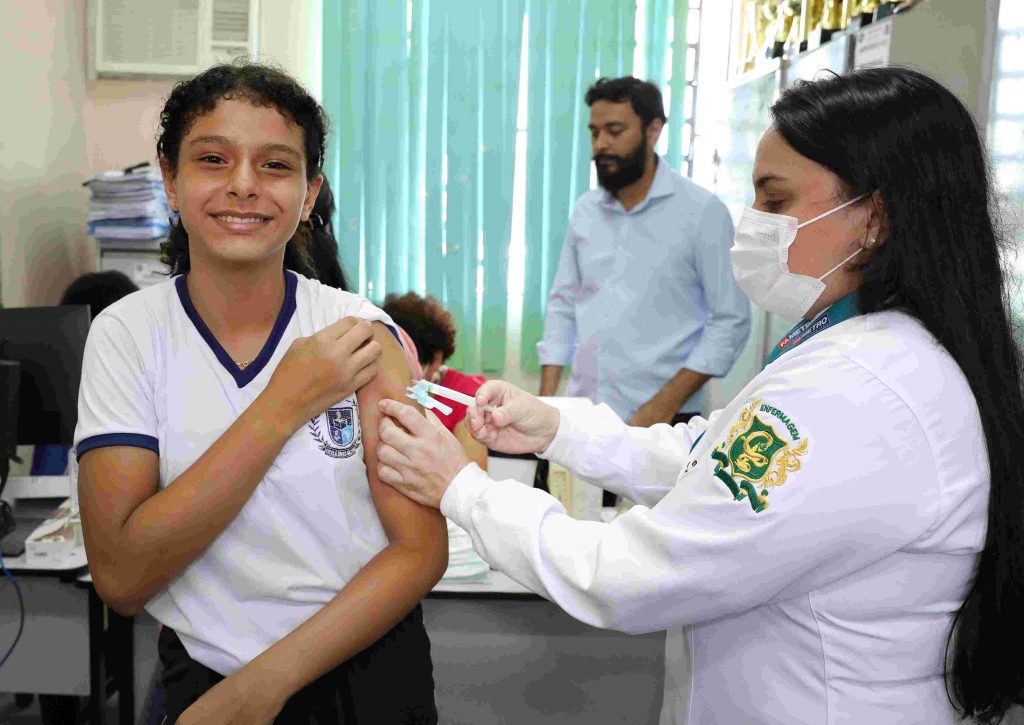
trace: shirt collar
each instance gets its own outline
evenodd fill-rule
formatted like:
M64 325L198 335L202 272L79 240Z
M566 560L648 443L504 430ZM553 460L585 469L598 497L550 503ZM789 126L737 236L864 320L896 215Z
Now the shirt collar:
M625 212L619 200L609 191L603 190L601 198L601 205L626 213L636 213L644 209L652 199L669 196L676 192L670 176L671 172L663 158L656 154L655 156L656 168L655 175L647 195L639 204L628 212Z

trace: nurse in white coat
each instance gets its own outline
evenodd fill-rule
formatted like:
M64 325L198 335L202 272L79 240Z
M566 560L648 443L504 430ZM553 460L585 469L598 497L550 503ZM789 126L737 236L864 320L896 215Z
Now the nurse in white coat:
M675 629L680 650L669 653L663 723L952 723L961 713L993 721L1022 696L1023 668L1015 663L1024 639L1024 495L1024 421L1019 354L1011 334L982 146L969 113L949 91L923 75L904 69L875 69L798 85L780 96L758 149L754 171L755 206L742 214L732 252L734 274L751 300L776 314L805 320L780 342L765 367L725 408L680 427L629 428L604 404L574 413L560 412L505 382L481 387L470 416L473 435L496 451L538 453L639 504L609 524L572 520L554 498L538 490L492 479L467 460L453 437L405 405L382 401L380 478L421 503L433 505L469 532L481 557L587 624L630 632Z

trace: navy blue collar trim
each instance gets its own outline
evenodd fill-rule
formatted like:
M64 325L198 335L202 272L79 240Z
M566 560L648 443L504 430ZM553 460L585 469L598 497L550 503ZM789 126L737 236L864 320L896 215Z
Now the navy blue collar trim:
M284 274L286 286L284 301L269 337L258 355L249 366L241 370L227 353L199 315L193 304L188 291L186 279L187 274L176 277L175 284L177 293L184 310L196 329L211 349L224 368L231 374L240 389L257 377L272 357L296 309L297 275L286 270Z

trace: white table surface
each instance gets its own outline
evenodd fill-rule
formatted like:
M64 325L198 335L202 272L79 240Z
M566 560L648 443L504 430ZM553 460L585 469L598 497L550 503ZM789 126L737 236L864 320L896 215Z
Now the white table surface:
M533 596L533 592L499 571L492 569L487 577L476 580L447 580L443 579L433 588L432 592L446 593L485 594L501 594Z

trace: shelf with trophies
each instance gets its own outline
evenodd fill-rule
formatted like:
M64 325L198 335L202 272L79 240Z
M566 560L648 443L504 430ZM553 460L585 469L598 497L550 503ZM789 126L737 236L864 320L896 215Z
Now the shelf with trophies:
M953 90L973 114L982 129L988 121L1000 0L733 0L727 75L729 94L726 115L715 155L719 166L714 189L737 217L747 199L750 170L758 139L769 121L769 109L778 94L800 80L811 80L823 72L845 73L853 69L896 64L921 70Z
M801 78L809 79L825 69L841 74L855 68L888 65L901 65L917 68L940 80L960 96L983 126L987 119L995 36L1000 0L733 0L728 73L731 88L762 77L767 72L779 73L777 88L779 92Z
M837 38L841 38L877 22L931 0L734 0L732 34L729 76L734 79L768 66L772 59L792 58L817 48Z

